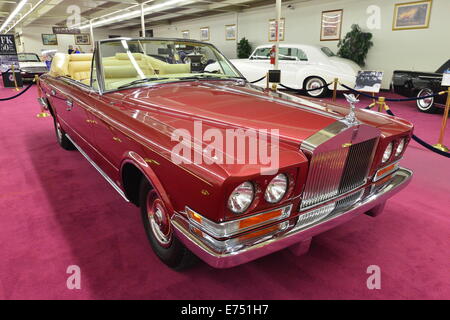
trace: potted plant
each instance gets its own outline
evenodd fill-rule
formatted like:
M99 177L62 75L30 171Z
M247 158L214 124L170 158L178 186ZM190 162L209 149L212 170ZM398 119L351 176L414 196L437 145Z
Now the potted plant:
M349 59L355 62L362 67L364 67L366 63L365 62L369 49L373 46L372 37L373 37L372 33L368 32L363 32L357 23L351 26L351 31L347 33L344 39L339 41L338 46L339 49L338 54L340 57Z
M251 45L248 40L245 37L241 39L237 45L237 54L239 59L244 59L249 58L252 52L252 48Z

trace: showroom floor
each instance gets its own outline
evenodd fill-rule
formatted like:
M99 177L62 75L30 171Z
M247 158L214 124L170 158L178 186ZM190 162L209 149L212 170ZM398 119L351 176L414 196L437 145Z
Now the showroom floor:
M234 269L215 270L202 263L183 273L174 272L165 267L150 250L141 223L138 209L126 203L78 152L67 152L57 146L51 118L37 119L36 90L32 89L19 99L0 103L0 299L273 299L411 299L450 298L449 257L450 221L450 164L448 159L434 154L412 143L402 164L415 171L415 178L409 187L389 202L385 214L376 219L364 216L314 238L309 254L296 258L286 250ZM436 141L442 116L421 114L414 109L413 103L392 105L393 112L417 123L417 135L430 142ZM367 267L378 264L382 273L382 290L369 291L366 286ZM82 290L74 291L66 289L67 267L75 264L81 268ZM15 94L11 89L0 89L0 98ZM446 143L450 144L449 128Z

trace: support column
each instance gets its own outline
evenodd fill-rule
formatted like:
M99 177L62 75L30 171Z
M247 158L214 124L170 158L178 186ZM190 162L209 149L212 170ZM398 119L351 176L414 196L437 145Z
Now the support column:
M90 32L92 47L93 53L95 49L95 42L93 28L92 20L90 20Z
M276 71L277 70L279 69L279 46L280 42L279 35L280 31L281 15L282 0L276 0L276 10L277 16L276 21L277 19L276 36L276 48L275 67L274 65Z
M145 17L144 8L144 4L141 4L141 23L142 33L142 37L146 38L146 32Z

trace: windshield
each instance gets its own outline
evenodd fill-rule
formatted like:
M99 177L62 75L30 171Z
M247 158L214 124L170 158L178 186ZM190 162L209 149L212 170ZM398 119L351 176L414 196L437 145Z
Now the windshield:
M211 45L187 40L115 40L100 43L100 56L104 82L104 90L109 91L130 87L165 82L196 80L235 79L243 76L230 64L226 58Z
M450 70L450 60L449 60L441 66L437 71L436 73L442 74Z
M37 54L21 53L18 55L19 62L41 62L39 57Z
M327 47L322 47L321 50L323 53L329 57L331 57L335 56L335 54L332 50Z

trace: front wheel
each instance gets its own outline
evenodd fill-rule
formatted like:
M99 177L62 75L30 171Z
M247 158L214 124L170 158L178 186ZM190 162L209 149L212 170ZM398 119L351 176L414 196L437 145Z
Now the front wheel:
M177 270L182 270L187 268L195 263L196 258L174 235L173 228L170 220L170 216L163 202L157 193L147 180L143 178L140 188L140 204L142 220L147 237L153 250L162 262L171 268Z
M328 92L328 88L326 87L326 83L322 78L316 77L311 77L306 80L304 86L304 90L306 90L306 94L311 97L315 98L324 97ZM318 88L320 89L315 90L313 89Z
M419 111L426 113L435 113L439 110L438 109L435 105L434 101L434 97L430 97L432 98L421 99L423 100L417 100L416 104ZM433 91L429 88L425 88L425 89L420 90L417 95L417 98L433 95Z

